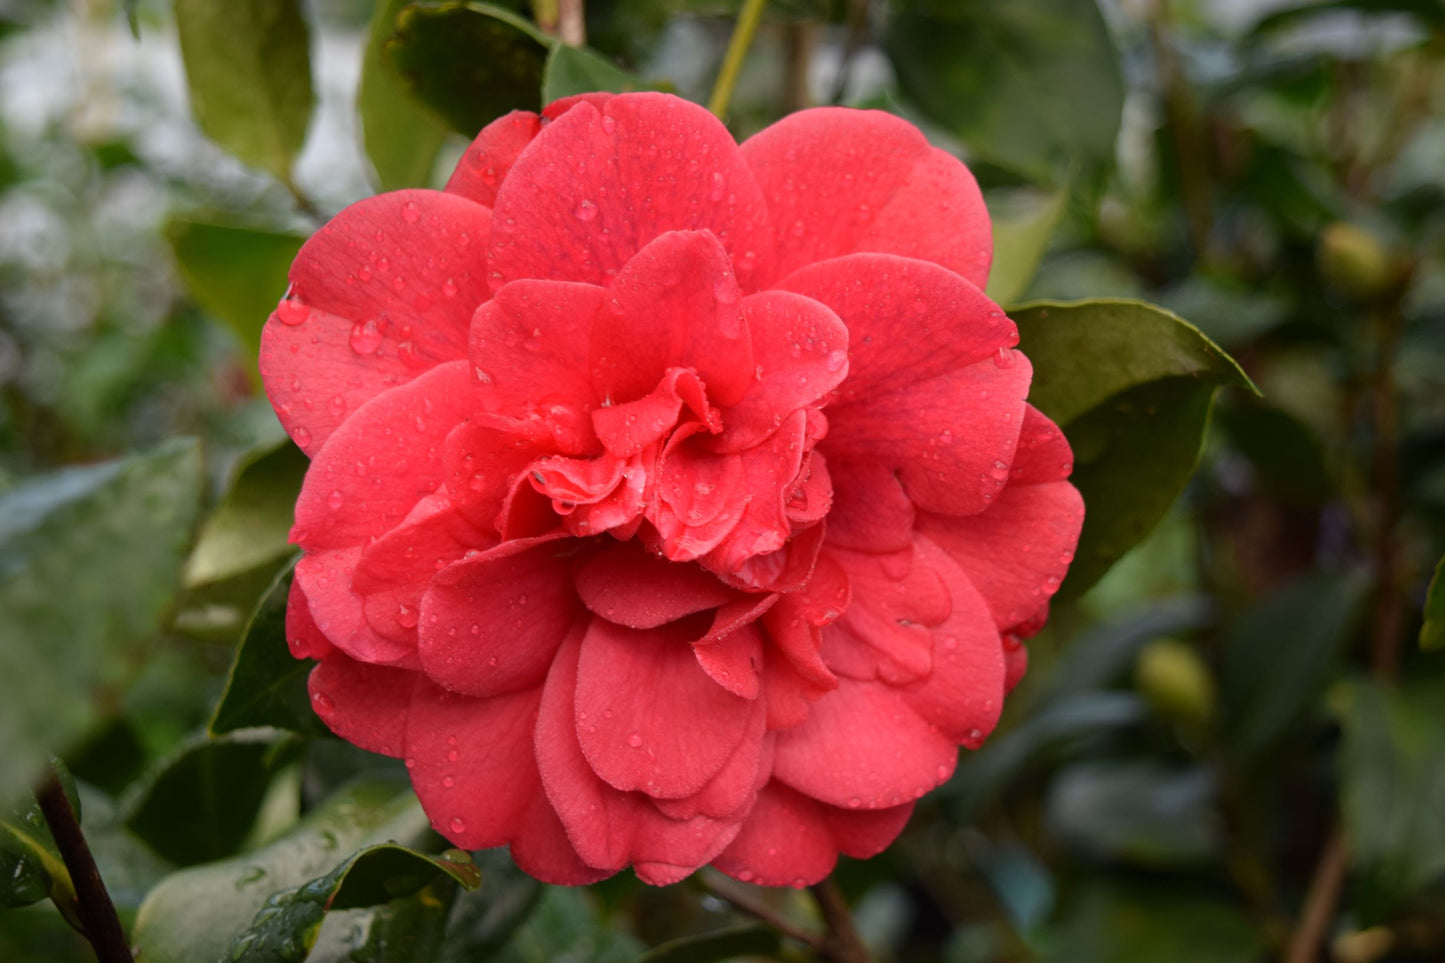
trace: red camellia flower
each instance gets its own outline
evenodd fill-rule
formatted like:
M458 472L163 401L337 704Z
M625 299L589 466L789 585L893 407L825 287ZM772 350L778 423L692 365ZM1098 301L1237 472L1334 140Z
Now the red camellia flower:
M586 884L630 865L645 882L669 884L710 863L742 881L797 886L824 878L840 854L873 856L900 832L916 799L951 776L959 746L979 746L1027 661L1019 640L1039 628L1072 555L1083 515L1063 434L1024 400L1032 373L1013 324L981 291L991 260L990 224L971 173L904 121L883 113L821 108L792 115L739 146L708 112L670 95L587 95L497 120L477 137L443 191L400 190L349 207L319 231L295 259L289 292L265 327L261 359L267 392L289 434L311 457L291 539L301 547L286 621L294 655L319 660L309 679L314 708L335 733L363 748L402 758L435 829L465 849L508 845L520 867L544 881Z

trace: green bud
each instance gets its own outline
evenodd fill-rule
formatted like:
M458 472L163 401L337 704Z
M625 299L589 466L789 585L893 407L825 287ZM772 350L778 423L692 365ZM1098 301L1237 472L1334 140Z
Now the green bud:
M1320 236L1318 254L1320 269L1326 280L1344 292L1362 299L1368 299L1384 293L1394 281L1395 273L1392 257L1386 247L1376 235L1364 228L1343 222L1336 222L1327 226Z
M1135 666L1135 685L1159 713L1179 721L1200 724L1207 722L1213 711L1215 696L1214 684L1208 668L1192 646L1174 639L1160 639L1150 643L1141 651Z

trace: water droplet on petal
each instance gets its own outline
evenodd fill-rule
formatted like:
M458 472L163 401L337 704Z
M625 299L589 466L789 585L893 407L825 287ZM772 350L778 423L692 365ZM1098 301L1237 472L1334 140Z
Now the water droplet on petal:
M315 692L312 696L312 700L317 712L323 715L329 714L334 710L335 706L333 701L327 694L320 692Z
M597 216L598 210L596 204L590 200L582 199L574 209L573 214L579 221L588 222L594 220Z
M328 507L334 511L340 509L344 502L344 498L343 493L339 490L333 490L328 497L327 502Z
M636 749L641 747L643 742L642 738L639 733L633 732L628 738L628 745L633 748Z
M445 297L452 298L458 294L459 288L457 283L453 278L449 277L444 280L442 287L442 292Z
M827 370L831 372L836 372L842 369L847 362L847 355L846 351L840 350L834 350L828 354L824 362Z
M452 832L457 833L463 833L466 829L466 821L460 817L453 817L450 821L449 825Z
M420 216L416 203L408 200L403 206L401 210L401 216L406 223L415 224L418 220Z
M292 437L296 444L304 451L309 447L312 439L311 433L305 427L299 426L292 431Z
M418 611L413 607L403 604L398 607L396 617L397 623L404 628L409 629L415 627L418 622Z
M455 778L451 775L443 776L442 782L443 788L453 788L456 782Z
M277 307L276 314L283 323L289 326L296 326L301 324L310 317L311 311L309 307L299 301L287 298L281 301Z
M349 339L350 346L355 353L363 355L370 355L375 353L381 345L383 337L374 318L353 325Z

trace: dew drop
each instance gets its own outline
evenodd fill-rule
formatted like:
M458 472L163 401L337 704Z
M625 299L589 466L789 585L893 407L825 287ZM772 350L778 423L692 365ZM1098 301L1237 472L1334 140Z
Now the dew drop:
M338 394L332 396L328 403L328 412L335 418L340 418L345 412L347 407L345 398L342 395Z
M420 215L417 207L414 202L408 201L403 206L401 212L402 219L409 224L415 224L419 219Z
M413 628L418 624L418 611L413 607L403 604L398 607L396 615L397 623L404 628L408 629Z
M628 738L628 745L633 748L636 749L641 747L643 742L642 738L639 733L633 732Z
M333 700L327 695L321 692L317 692L313 694L312 699L317 712L323 714L330 714L335 708Z
M466 828L466 821L460 817L453 817L450 821L449 826L453 833L460 833L464 832Z
M1012 367L1015 361L1015 354L1009 347L999 347L994 356L994 362L997 367L1004 369Z
M344 498L343 493L339 490L333 490L327 498L327 506L333 511L339 510L342 506L344 502Z
M448 298L453 298L458 294L459 288L457 283L453 278L449 277L444 280L441 290L444 296Z
M597 216L598 210L596 204L590 200L584 199L578 203L573 212L575 217L580 221L587 222L594 220Z
M859 809L863 801L858 797L851 797L848 801L849 808L854 809Z
M309 318L311 312L309 307L299 301L287 298L281 301L277 308L276 313L282 323L291 326L296 326L301 324Z
M453 788L456 782L455 778L451 775L443 776L442 782L443 788Z
M308 429L299 425L292 431L292 437L295 442L304 452L310 445L312 436Z
M350 346L355 353L362 355L370 355L375 353L381 345L383 337L374 318L353 325L349 339Z

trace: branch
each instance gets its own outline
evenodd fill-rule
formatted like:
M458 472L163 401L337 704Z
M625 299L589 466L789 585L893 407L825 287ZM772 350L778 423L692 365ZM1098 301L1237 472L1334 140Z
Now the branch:
M78 916L99 963L134 963L134 959L114 906L102 880L73 808L54 772L37 791L37 801L72 880L76 895Z
M745 58L759 24L767 0L745 0L728 47L708 104L709 110L720 119L724 119Z
M846 902L833 878L829 877L810 888L828 927L828 932L820 952L822 957L835 963L870 963L870 955L858 934Z
M729 903L742 912L770 925L785 936L802 943L817 952L821 951L825 941L824 937L798 926L772 907L755 897L741 885L710 871L705 871L697 876L702 887L712 895Z
M1284 963L1316 963L1328 933L1346 876L1347 856L1341 831L1336 827L1326 842L1310 883L1299 924L1290 941Z

